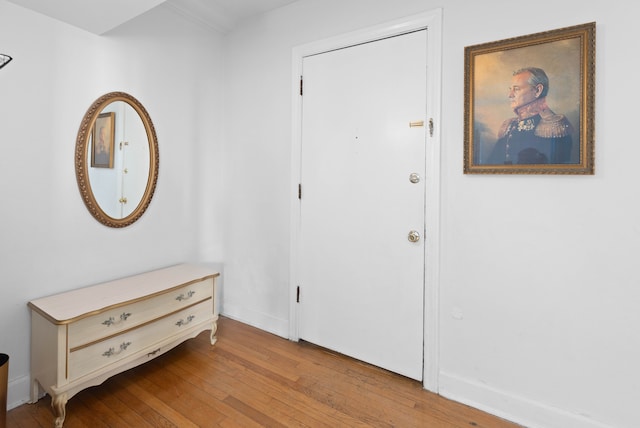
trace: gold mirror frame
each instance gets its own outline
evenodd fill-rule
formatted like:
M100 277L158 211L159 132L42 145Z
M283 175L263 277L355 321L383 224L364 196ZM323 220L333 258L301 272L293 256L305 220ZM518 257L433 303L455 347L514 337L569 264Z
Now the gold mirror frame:
M116 228L126 227L138 220L144 213L148 207L153 196L157 182L159 163L159 155L157 138L154 126L148 113L142 104L135 97L123 92L111 92L100 97L89 108L83 118L77 135L75 153L75 167L77 184L84 203L93 217L105 226ZM88 157L89 141L93 127L99 115L106 106L116 101L123 101L133 108L138 114L143 123L146 133L149 146L149 171L147 183L143 196L135 209L127 216L120 219L111 217L105 213L96 200L90 184L87 161Z

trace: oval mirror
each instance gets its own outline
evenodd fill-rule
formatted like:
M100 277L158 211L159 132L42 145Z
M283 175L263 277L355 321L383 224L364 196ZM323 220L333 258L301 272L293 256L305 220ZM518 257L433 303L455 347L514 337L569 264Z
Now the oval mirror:
M157 181L159 161L158 144L154 126L149 115L142 104L132 96L123 92L111 92L97 99L86 112L79 129L76 142L75 157L76 178L83 201L91 214L101 223L110 227L126 227L140 218L147 208L152 198Z

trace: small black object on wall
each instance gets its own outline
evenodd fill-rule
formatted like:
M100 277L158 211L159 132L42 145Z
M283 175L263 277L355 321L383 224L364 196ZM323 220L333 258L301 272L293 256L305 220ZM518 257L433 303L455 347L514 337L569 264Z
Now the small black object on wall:
M0 69L2 68L9 63L12 59L12 57L8 55L2 54L0 54Z

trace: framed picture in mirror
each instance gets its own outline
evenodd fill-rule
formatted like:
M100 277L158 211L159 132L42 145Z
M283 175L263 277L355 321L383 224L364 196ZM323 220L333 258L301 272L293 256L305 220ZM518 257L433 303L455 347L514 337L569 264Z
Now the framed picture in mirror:
M92 129L91 167L100 168L113 168L114 154L115 130L115 113L110 112L99 114Z

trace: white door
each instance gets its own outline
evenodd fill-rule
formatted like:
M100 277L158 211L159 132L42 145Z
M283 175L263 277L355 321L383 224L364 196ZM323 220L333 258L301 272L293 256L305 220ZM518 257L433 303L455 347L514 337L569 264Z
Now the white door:
M304 93L302 99L302 121L299 279L299 338L415 379L422 379L423 351L423 326L425 190L424 186L426 130L424 126L409 126L426 120L426 30L424 30L303 58Z

